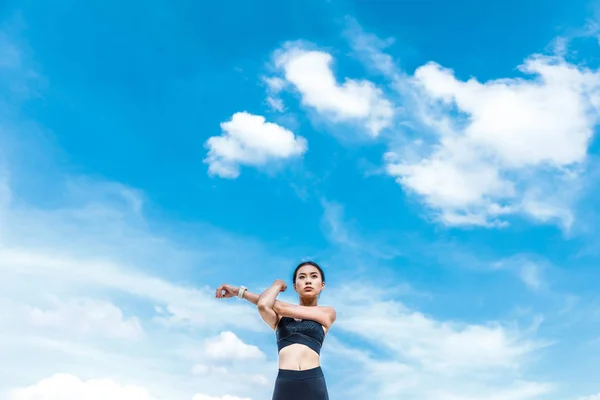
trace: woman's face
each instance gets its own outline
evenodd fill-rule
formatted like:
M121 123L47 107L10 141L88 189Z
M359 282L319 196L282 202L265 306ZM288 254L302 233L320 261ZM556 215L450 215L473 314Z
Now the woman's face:
M324 286L321 275L318 269L311 265L303 265L297 272L294 288L299 295L303 297L318 297Z

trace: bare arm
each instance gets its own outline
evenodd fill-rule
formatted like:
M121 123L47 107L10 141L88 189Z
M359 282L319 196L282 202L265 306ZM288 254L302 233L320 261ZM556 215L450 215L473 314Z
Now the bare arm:
M227 284L223 284L217 289L215 297L218 298L229 298L236 297L239 291L239 287ZM246 300L255 305L258 305L258 303L260 296L259 294L253 293L247 290L245 290L242 298ZM276 299L275 304L282 302Z
M248 291L249 290L246 290L243 295L243 299L244 299L255 305L258 305L259 295Z
M274 312L279 315L292 318L309 319L318 322L327 329L329 329L336 319L336 311L332 307L322 306L303 306L277 301L273 308Z
M278 300L274 300L272 308L273 310L278 317L284 316L292 318L297 318L315 320L328 329L336 321L336 313L333 308L324 306L313 307L309 307L292 304ZM259 298L262 296L248 291L245 291L243 298L252 303L258 305ZM266 303L265 306L269 307Z
M310 319L318 322L328 329L335 322L336 314L334 308L321 306L311 307L296 305L276 300L276 296L285 289L285 283L278 280L273 285L260 295L245 290L242 298L257 306L262 317L274 330L281 316L293 318ZM237 295L239 288L228 284L224 284L217 289L216 298L231 298ZM275 288L279 285L279 290Z
M258 299L257 306L262 319L273 329L275 329L279 321L279 315L275 312L274 307L277 302L276 298L278 294L286 289L286 286L284 282L280 280L276 280L273 284L260 295Z

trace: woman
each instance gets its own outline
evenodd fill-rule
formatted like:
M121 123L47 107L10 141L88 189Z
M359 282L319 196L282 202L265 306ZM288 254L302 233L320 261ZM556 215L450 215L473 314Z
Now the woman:
M236 287L225 284L220 286L216 292L216 298L230 298L236 296L247 300L256 305L262 318L276 333L279 358L279 368L274 390L272 400L329 400L328 393L323 372L320 366L320 350L326 334L336 319L336 311L331 307L317 305L320 294L325 287L325 279L323 271L319 265L310 261L299 263L293 274L293 288L299 294L300 306L276 300L277 295L288 287L282 280L276 280L269 288L259 295L249 292L244 286Z

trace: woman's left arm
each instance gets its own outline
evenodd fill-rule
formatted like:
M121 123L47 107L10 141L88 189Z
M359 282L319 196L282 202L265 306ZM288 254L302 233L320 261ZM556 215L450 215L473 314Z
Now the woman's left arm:
M278 301L273 305L273 309L278 315L293 318L306 319L313 320L320 323L322 325L327 329L336 321L336 312L334 308L326 306L302 306Z

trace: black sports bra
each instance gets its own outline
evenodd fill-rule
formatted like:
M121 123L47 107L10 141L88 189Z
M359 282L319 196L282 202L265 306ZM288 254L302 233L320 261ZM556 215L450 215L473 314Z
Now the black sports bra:
M322 325L315 321L307 320L296 321L295 319L288 317L282 317L277 325L276 332L278 351L289 345L297 343L302 344L307 346L319 354L325 337L325 333Z

